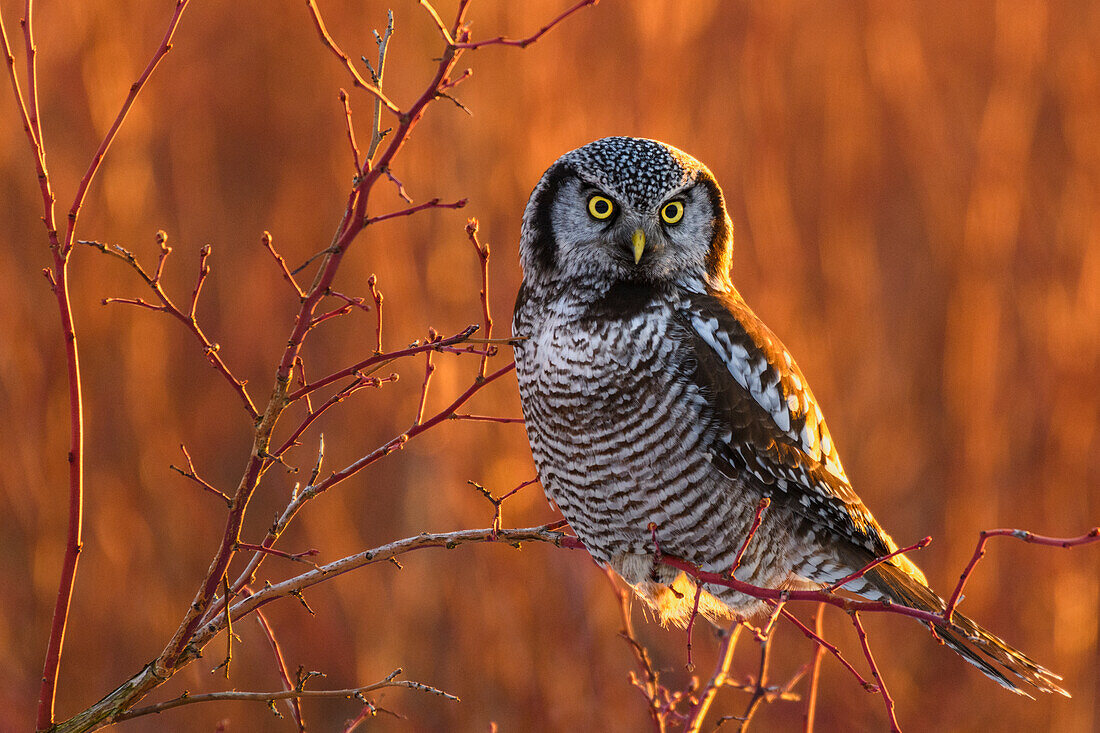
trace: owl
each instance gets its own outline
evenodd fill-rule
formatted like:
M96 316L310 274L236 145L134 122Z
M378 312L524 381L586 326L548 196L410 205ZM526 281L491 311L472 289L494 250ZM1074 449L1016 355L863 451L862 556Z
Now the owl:
M781 589L820 589L899 549L852 489L816 398L790 352L745 302L731 283L732 227L718 182L702 162L660 141L610 136L566 153L547 170L535 188L523 215L520 254L523 276L512 319L517 373L526 426L541 484L594 558L619 574L665 624L686 625L695 610L696 589L690 577L655 560L658 549L709 572L729 573L764 496L771 502L733 575L756 586ZM932 631L947 645L1004 687L1024 694L1024 685L1064 694L1055 675L957 612L954 625L938 624ZM870 600L886 600L941 613L946 603L929 588L922 570L902 554L876 566L845 588ZM700 592L698 611L713 622L759 615L765 603L730 589L711 586Z

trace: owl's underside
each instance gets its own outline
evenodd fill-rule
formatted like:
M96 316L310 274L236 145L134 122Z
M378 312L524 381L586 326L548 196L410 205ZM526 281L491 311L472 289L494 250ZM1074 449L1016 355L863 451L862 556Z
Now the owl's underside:
M731 228L718 185L704 165L664 143L631 138L604 138L563 156L541 179L525 212L521 252L524 275L513 320L518 381L531 447L542 484L592 555L618 572L666 623L684 625L693 613L695 585L678 570L655 561L656 549L714 573L729 573L763 496L772 500L735 573L740 580L768 588L817 588L833 583L897 548L852 490L816 400L789 352L743 301L729 282ZM1018 693L1020 680L1042 690L1062 692L1054 675L958 613L955 627L937 626L936 635L990 677ZM845 587L869 599L886 599L938 613L944 606L913 562L898 555ZM698 610L712 620L754 616L764 608L763 602L727 588L707 587Z
M662 553L679 557L713 573L730 570L765 490L748 472L723 459L721 425L712 406L715 390L706 386L687 325L677 313L690 304L658 299L622 312L616 299L593 299L574 293L550 303L521 302L516 311L515 331L529 336L515 351L530 442L544 488L598 561L608 564L650 601L664 623L686 624L693 608L693 590L685 577L673 593L668 588L680 573L672 567L655 563L654 531ZM749 543L736 577L766 587L795 587L802 581L831 582L851 572L815 540L819 524L777 495L758 528L759 541ZM763 609L763 602L728 589L713 589L722 602L705 597L699 608L707 617L750 616Z

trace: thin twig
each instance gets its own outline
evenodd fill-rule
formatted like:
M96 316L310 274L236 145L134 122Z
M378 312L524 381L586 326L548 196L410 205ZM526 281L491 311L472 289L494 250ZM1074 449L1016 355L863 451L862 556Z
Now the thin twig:
M432 362L432 351L425 351L425 374L421 389L420 397L413 425L418 426L422 421L426 404L431 378L435 370L435 367ZM437 341L440 337L433 330L429 337L429 342Z
M163 272L166 261L172 251L172 247L167 244L168 236L164 230L158 230L155 236L156 242L160 249L160 253L157 266L152 279L154 283L159 283Z
M853 675L864 690L870 692L878 692L877 685L866 680L843 656L839 648L825 640L819 631L811 630L796 617L784 608L782 615L816 645L818 649L824 649L828 651ZM824 604L818 604L818 621L816 625L820 626L820 619Z
M433 20L445 43L449 46L454 45L454 41L450 33L433 6L426 0L419 0L419 4L427 10Z
M814 729L820 677L820 670L825 648L820 644L814 643L813 648L810 677L806 696L807 702L803 718L803 733L813 733ZM819 640L823 635L824 604L818 604L814 617L814 633Z
M263 245L270 253L276 261L280 268L286 281L291 285L299 299L305 298L305 294L289 270L285 260L275 249L273 243L273 237L268 231L264 231L261 240Z
M489 274L488 270L490 251L488 243L481 244L478 239L478 222L476 218L470 218L465 228L468 237L472 244L479 259L481 275L481 285L480 296L483 313L484 338L491 339L493 326L488 298ZM478 374L479 378L485 377L489 355L488 351L482 357Z
M325 294L343 301L347 304L352 307L369 313L371 309L366 303L365 299L360 297L349 296L330 288Z
M360 152L356 141L353 122L352 121L352 111L347 93L342 87L339 91L339 98L343 105L347 135L352 153L357 177L362 174L362 165L360 157ZM381 106L381 102L375 99L375 103L380 111Z
M931 535L926 537L910 546L898 549L886 555L877 558L868 563L858 570L840 579L828 587L828 592L834 592L853 580L863 578L869 570L897 556L913 551L925 548L933 541Z
M730 575L733 576L741 563L748 546L759 527L762 521L763 512L770 506L771 499L767 497L762 497L758 503L753 519L740 547L730 570Z
M211 485L210 483L198 476L193 464L192 460L184 444L180 443L180 448L185 458L187 465L187 469L182 469L174 465L170 465L170 469L174 470L186 478L190 479L197 484L204 490L220 497L227 505L231 505L231 500L228 495Z
M394 31L394 19L392 10L387 10L387 26L381 35L375 29L374 34L378 50L378 60L376 68L372 68L368 62L368 66L375 84L381 91L383 84L388 45ZM386 134L382 129L382 106L381 101L375 98L371 140L365 163L370 166L378 149Z
M886 708L892 733L902 733L896 717L894 702L887 689L876 664L865 633L857 612L852 612L851 617L864 653Z
M208 338L195 318L195 308L202 285L210 271L206 261L210 253L210 244L200 249L200 262L199 273L187 313L181 310L163 288L162 284L146 271L132 252L118 245L109 245L95 240L78 240L78 243L93 247L101 252L126 262L153 291L162 304L163 308L145 302L140 299L106 298L102 303L125 303L162 311L181 322L198 340L208 361L230 384L241 400L252 419L256 419L260 415L247 390L245 381L235 377L219 354L220 347Z
M284 685L285 690L290 691L294 690L295 686L291 681L282 651L272 628L262 610L256 609L256 618L271 646L275 660L278 673ZM305 733L305 726L299 698L288 698L287 703L291 716L298 728L299 733Z
M347 54L342 51L329 34L316 4L315 0L306 0L306 5L310 12L311 18L323 44L341 61L351 76L355 86L368 92L391 112L399 116L403 116L402 111L375 85L363 79Z
M647 651L636 638L631 617L630 593L619 587L614 572L608 567L604 567L605 574L618 601L622 626L620 635L629 646L642 676L642 682L637 685L646 697L651 720L657 733L663 733L666 729L665 720L661 712L661 702L659 697L661 688L658 675L652 664Z
M739 717L740 725L738 729L739 733L747 731L755 714L767 697L768 669L770 658L771 643L772 637L766 633L758 639L761 647L760 652L760 659L758 672L749 702L746 707L745 712ZM781 604L778 608L782 611ZM771 622L774 623L774 616Z
M441 203L440 198L434 198L429 201L421 204L397 211L365 219L364 223L365 227L371 225L395 218L409 216L424 210L433 208L454 209L463 208L467 203L467 199L462 199L448 203Z
M501 36L492 39L475 42L462 42L452 44L456 48L474 50L485 46L496 45L514 46L521 48L525 48L538 40L557 25L574 13L585 7L598 4L599 0L583 0L562 13L535 33L525 38L519 39L511 39Z
M211 674L224 667L224 675L227 680L230 676L230 667L232 659L232 645L234 637L230 612L231 612L231 592L227 575L222 577L223 586L223 592L227 601L225 605L224 613L226 636L226 655L224 659L218 666L211 670Z
M298 553L289 553L269 547L242 542L238 542L237 547L242 550L265 553L293 561L306 563L314 567L318 567L316 563L304 559L304 558L318 555L320 551L314 548Z
M698 733L717 692L726 682L736 646L742 626L740 622L735 622L728 630L722 644L719 654L719 660L715 670L705 686L697 702L691 711L683 729L684 733ZM766 653L768 646L766 642L763 646Z
M500 423L506 424L519 423L524 423L524 418L519 418L503 417L456 413L449 419L457 420L474 421Z
M389 679L363 687L337 690L285 690L269 692L243 692L231 691L193 695L184 695L175 699L125 712L116 717L114 721L124 721L151 714L158 714L185 705L216 701L252 701L268 704L281 699L332 698L356 699L359 695L379 689L400 687L437 695L446 699L458 702L459 698L442 690L426 684L410 680Z
M428 351L437 350L441 347L464 342L479 329L477 325L472 325L458 333L431 343L415 344L403 349L387 353L380 353L332 373L292 392L286 396L287 403L292 402L304 396L343 378L359 373L378 365L384 365L394 360Z
M959 580L950 597L943 613L943 619L949 624L953 622L953 613L960 599L964 588L970 576L985 553L985 546L989 539L995 536L1010 536L1028 543L1066 548L1089 544L1100 540L1100 527L1095 527L1081 536L1064 538L1038 535L1025 530L1013 529L1003 529L985 530L980 532L973 556L960 576Z
M382 315L383 295L377 288L377 279L376 275L372 273L368 279L367 282L372 298L375 302L376 320L376 341L375 354L379 356L382 352Z
M211 269L207 262L212 250L211 244L206 244L199 249L199 270L189 307L188 316L191 321L195 321L197 304L201 291L207 277L209 276Z

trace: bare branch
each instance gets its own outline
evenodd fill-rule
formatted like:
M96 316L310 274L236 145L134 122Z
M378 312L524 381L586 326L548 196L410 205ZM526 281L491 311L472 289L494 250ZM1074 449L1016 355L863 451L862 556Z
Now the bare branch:
M864 653L885 705L890 723L892 733L902 733L896 717L894 702L887 689L877 667L865 633L857 612L852 612L851 617Z
M162 304L163 309L138 299L110 298L104 299L103 304L115 302L125 303L162 311L180 321L198 340L208 361L229 383L244 404L252 420L260 416L246 388L246 382L235 377L219 354L220 346L209 339L198 324L195 315L195 309L202 286L210 271L206 261L210 254L210 245L204 245L200 250L199 274L192 294L190 306L186 313L178 307L163 288L158 278L149 275L132 252L118 245L110 245L92 240L78 240L78 243L93 247L101 252L125 261L153 291ZM158 242L162 239L158 231Z
M387 10L387 26L382 34L374 31L375 40L378 47L378 57L377 68L372 68L364 57L364 61L367 65L376 86L381 89L383 84L388 45L394 31L394 20L392 10ZM365 165L371 165L379 146L389 130L382 130L382 104L376 97L374 105L374 114L372 122L372 130L371 141L365 161Z
M813 733L814 728L820 676L821 661L824 655L824 645L814 643L813 649L809 687L806 697L807 701L806 708L803 718L803 733ZM814 615L814 634L818 639L822 638L823 630L824 605L819 604Z
M261 240L263 245L273 257L283 273L284 278L291 286L300 299L304 298L305 294L300 287L292 274L289 270L285 260L275 249L273 243L273 237L268 231L264 231Z
M683 729L685 733L698 733L701 729L702 724L718 690L726 684L730 666L742 626L740 622L735 622L728 630L719 653L719 659L716 669L707 683L697 703L693 708ZM769 647L766 641L763 645L765 652ZM758 682L763 685L763 677Z
M1081 536L1065 538L1038 535L1025 530L1013 529L1002 529L986 530L981 532L972 557L963 572L944 610L943 619L952 624L953 614L967 581L978 563L985 555L985 546L989 539L995 536L1010 536L1028 543L1067 548L1088 544L1100 541L1100 527L1095 527Z
M771 500L767 496L760 499L755 512L754 517L738 551L730 571L731 577L735 574L741 563L748 546L760 525L762 520L763 513L770 505Z
M380 353L337 371L327 376L300 388L286 396L287 403L292 402L298 399L345 377L353 375L378 365L384 365L394 360L431 350L437 350L441 347L464 342L474 333L478 330L478 326L472 324L462 331L449 337L445 337L434 343L416 344L407 348L387 353Z
M376 275L372 273L368 279L368 285L370 289L371 295L375 303L376 317L376 342L375 355L382 354L382 313L383 295L377 288L377 279Z
M170 465L171 469L176 471L186 478L190 479L197 484L204 490L218 496L229 505L232 503L230 497L197 475L191 457L184 444L180 443L180 448L185 458L187 466L185 470L174 465Z
M562 13L535 33L525 38L519 39L511 39L501 36L492 39L476 42L460 42L452 44L456 48L474 50L485 46L496 45L514 46L521 48L525 48L538 40L557 25L574 13L585 7L597 5L600 0L583 0Z
M104 157L137 97L163 57L171 50L173 37L189 0L177 0L174 13L169 21L168 27L162 40L146 67L137 80L130 88L129 93L113 123L101 142L79 184L68 215L68 227L63 246L63 255L67 255L73 245L77 219L88 189Z
M932 541L931 535L926 537L910 546L898 549L888 554L875 559L858 570L842 578L831 585L828 589L831 592L836 591L853 580L864 577L867 572L880 564L900 555L927 547Z
M321 16L315 0L306 0L306 4L316 29L324 45L341 61L352 77L354 86L365 90L395 115L402 116L401 110L375 85L363 79L347 54L342 51L332 38L327 29Z
M192 704L217 701L252 701L267 704L284 699L335 698L358 699L360 695L380 689L400 687L437 695L458 703L459 698L435 687L415 681L393 679L402 671L398 669L384 680L367 686L338 690L286 690L271 692L242 692L232 691L194 695L184 695L169 701L131 710L118 715L114 720L119 721L129 720L151 714L158 714L177 707Z
M488 243L481 244L478 239L478 222L476 218L469 218L465 230L472 244L479 259L481 273L482 285L480 292L483 313L484 339L492 339L493 320L491 316L488 298L489 276L488 266L490 251ZM489 355L488 350L482 358L479 369L479 378L485 378L487 363Z
M449 418L455 420L475 421L511 424L519 424L524 423L523 417L517 418L477 415L456 413Z
M462 199L449 203L443 203L437 198L430 199L430 201L398 211L374 217L368 218L363 222L365 226L379 223L390 219L412 215L423 210L434 208L453 209L463 208L467 203L467 199Z
M256 618L271 646L279 676L283 683L285 690L290 691L296 689L290 678L281 648L270 624L261 610L256 610ZM299 733L305 733L305 727L299 698L294 697L287 700L291 716L298 728Z
M360 159L360 152L356 141L353 122L352 121L352 112L347 92L343 89L339 89L339 98L342 103L345 115L345 121L347 134L353 157L357 177L361 175L362 171L362 163ZM380 109L381 104L376 98L375 103Z

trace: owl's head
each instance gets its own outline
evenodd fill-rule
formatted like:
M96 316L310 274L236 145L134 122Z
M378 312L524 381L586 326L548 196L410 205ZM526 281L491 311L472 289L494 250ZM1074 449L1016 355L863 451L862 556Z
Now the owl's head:
M526 286L535 288L574 284L583 286L624 280L657 285L667 284L699 292L730 290L729 270L732 250L732 229L721 190L710 171L700 161L660 141L626 137L609 137L595 141L563 155L545 172L532 194L523 217L520 257Z

